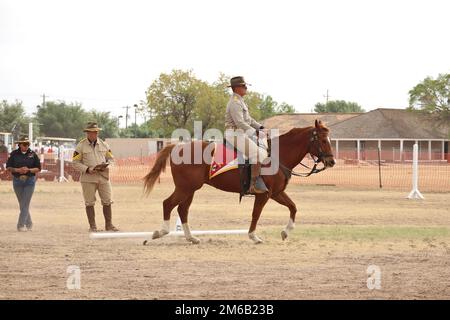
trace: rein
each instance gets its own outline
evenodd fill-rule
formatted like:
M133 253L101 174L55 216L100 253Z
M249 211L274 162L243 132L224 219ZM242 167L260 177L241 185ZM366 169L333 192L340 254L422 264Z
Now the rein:
M316 143L317 144L317 148L319 152L317 159L315 159L313 155L309 152L314 161L314 165L313 168L311 168L304 164L300 162L300 166L301 165L306 168L312 170L308 173L298 173L280 163L280 167L283 169L283 173L290 179L291 176L305 177L309 177L310 175L318 173L325 170L326 166L322 167L324 168L317 169L317 165L322 161L322 157L330 156L329 154L325 154L322 150L320 146L317 130L313 130L312 135L310 139L310 147L307 149L309 150L312 144Z
M290 169L282 164L280 162L280 167L289 173L289 176L308 177L313 174L318 173L325 170L327 168L325 167L318 169L317 170L317 166L320 162L320 158L318 158L314 160L314 164L313 168L311 168L301 163L299 164L306 168L312 170L308 173L298 173L291 169Z

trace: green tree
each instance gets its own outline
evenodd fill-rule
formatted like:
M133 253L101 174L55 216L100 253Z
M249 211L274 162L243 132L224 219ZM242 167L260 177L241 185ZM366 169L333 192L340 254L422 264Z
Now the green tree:
M152 83L147 92L147 100L148 110L150 114L154 115L154 121L155 129L163 130L167 136L176 128L184 128L189 129L193 127L192 123L198 98L204 83L196 78L191 71L174 70L169 74L161 74L158 79Z
M132 124L128 126L128 128L124 128L120 129L120 138L154 138L165 137L165 132L161 130L155 129L154 120L148 120L143 123L139 125Z
M269 95L265 97L262 97L262 103L258 106L259 112L259 119L262 120L270 117L276 114L277 112L278 104L275 100L274 102L273 98Z
M98 126L102 129L99 134L102 139L111 138L115 138L119 137L118 117L112 117L109 112L102 112L91 110L88 115L88 121L93 121L97 122Z
M439 74L436 79L429 77L425 78L421 83L417 84L414 88L409 91L409 110L421 110L430 113L436 114L442 121L450 121L450 74Z
M228 87L230 77L222 73L219 76L218 80L211 84L196 78L191 71L174 70L169 74L162 74L152 83L147 91L147 100L144 108L151 118L151 129L149 134L157 137L162 135L168 137L175 128L185 128L192 132L194 120L202 121L203 130L211 128L224 129L224 123L226 106L230 98L231 91ZM257 120L265 119L278 113L295 112L294 107L283 102L280 106L270 95L266 96L254 91L249 91L245 98L251 116ZM130 134L124 131L121 136Z
M282 102L277 108L277 113L294 113L296 112L295 108L291 105L286 103L287 102Z
M24 108L21 101L16 100L16 101L12 103L8 103L8 101L4 100L0 104L0 132L5 132L12 133L14 140L18 139L21 134L28 134L28 124L32 121L34 124L34 119L30 117L26 116ZM39 130L39 126L33 125L33 133L34 135L38 134Z
M253 91L248 91L244 99L248 107L250 115L256 120L259 121L261 120L263 116L267 116L268 112L267 114L267 109L263 109L266 107L261 108L262 105L263 107L264 100L264 96L261 94L257 92ZM225 116L225 112L224 110L224 114ZM263 112L265 112L262 116Z
M334 101L330 101L326 104L321 103L317 103L315 106L314 111L318 113L330 112L335 113L342 113L361 112L365 112L365 110L358 104L354 102L349 102L342 100L332 100Z
M222 129L224 127L225 113L226 106L229 98L228 89L224 83L219 81L209 85L205 83L202 85L200 94L197 100L196 110L194 119L202 122L202 127L203 131L212 128Z
M270 95L264 96L257 93L253 93L255 94L254 101L255 104L260 101L260 103L257 107L258 110L254 111L256 115L255 120L263 120L273 116L277 114L290 113L294 113L296 109L292 106L284 102L280 104L273 99ZM254 103L251 100L250 103ZM252 100L252 98L249 99Z
M41 131L43 135L48 136L68 138L80 138L84 136L83 131L89 117L82 107L79 103L67 103L63 101L54 102L49 100L44 107L39 107L35 117L40 125Z

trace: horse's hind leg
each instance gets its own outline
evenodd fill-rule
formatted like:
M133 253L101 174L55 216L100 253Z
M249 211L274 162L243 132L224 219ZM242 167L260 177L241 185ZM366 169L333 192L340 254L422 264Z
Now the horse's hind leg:
M200 243L200 239L196 238L197 237L192 236L189 225L188 224L188 211L193 199L194 194L192 193L186 200L179 204L177 210L179 214L180 219L182 223L183 230L187 241L194 243L192 244L196 244Z
M152 239L160 238L166 235L170 232L170 220L171 210L189 197L189 195L177 188L176 188L174 192L168 198L163 201L163 224L161 230L156 230L158 231L153 232Z

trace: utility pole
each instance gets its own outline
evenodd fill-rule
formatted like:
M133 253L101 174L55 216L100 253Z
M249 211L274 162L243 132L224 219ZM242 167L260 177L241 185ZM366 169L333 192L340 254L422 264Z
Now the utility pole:
M45 108L46 104L46 96L44 92L44 94L40 96L43 98L42 107Z
M137 113L138 105L136 104L134 104L135 112L135 133L134 135L136 139L137 137Z
M125 118L126 122L126 128L127 130L128 115L128 111L130 107L131 106L124 106L126 107L122 107L126 109L126 114Z
M330 98L329 94L329 90L327 88L326 95L323 96L326 97L326 107L328 104L329 98Z

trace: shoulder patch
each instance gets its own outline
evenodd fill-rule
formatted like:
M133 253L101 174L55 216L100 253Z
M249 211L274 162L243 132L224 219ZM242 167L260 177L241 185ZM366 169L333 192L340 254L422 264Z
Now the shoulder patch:
M72 160L81 160L81 155L76 151L74 151L73 155Z

